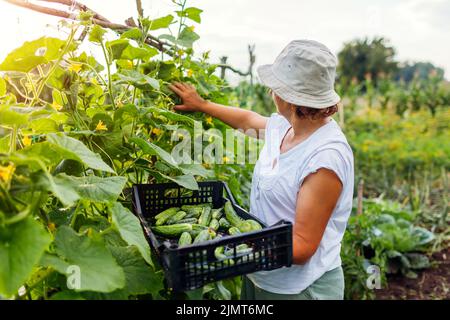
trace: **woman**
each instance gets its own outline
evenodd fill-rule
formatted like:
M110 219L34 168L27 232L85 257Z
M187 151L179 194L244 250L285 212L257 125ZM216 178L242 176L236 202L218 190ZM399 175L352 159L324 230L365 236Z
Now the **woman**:
M270 90L278 112L267 118L251 111L219 105L202 99L191 84L175 83L169 87L182 98L183 104L175 106L176 111L201 111L224 122L234 128L246 130L254 129L258 132L265 128L265 145L255 166L252 183L250 212L270 225L282 219L293 222L293 266L270 271L263 271L247 275L243 280L241 299L343 299L344 281L340 255L341 242L352 207L354 175L352 151L339 126L330 116L337 112L337 105L340 99L334 90L337 59L326 46L315 41L297 40L289 43L272 65L263 65L257 69L260 79Z

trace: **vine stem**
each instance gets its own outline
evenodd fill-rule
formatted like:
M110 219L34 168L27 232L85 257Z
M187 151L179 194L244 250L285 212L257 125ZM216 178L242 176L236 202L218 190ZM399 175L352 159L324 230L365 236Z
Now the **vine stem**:
M104 55L107 68L108 82L108 89L112 104L114 109L116 109L116 106L114 97L113 93L112 82L110 66L110 60L108 56L106 48L102 40L101 43L101 47Z

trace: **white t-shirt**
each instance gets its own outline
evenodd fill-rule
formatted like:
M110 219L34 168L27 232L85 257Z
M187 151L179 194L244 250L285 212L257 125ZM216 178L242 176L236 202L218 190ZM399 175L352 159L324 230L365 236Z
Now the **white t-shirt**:
M253 175L250 202L250 213L256 216L269 225L273 224L283 219L294 223L295 219L297 195L305 177L321 168L326 168L334 171L343 184L343 189L325 230L323 237L315 254L304 265L294 265L270 271L262 271L247 275L255 285L267 291L282 294L297 294L304 290L325 273L341 265L340 253L341 243L352 207L354 182L353 153L344 135L336 121L332 120L318 129L304 141L280 155L280 143L291 124L282 116L275 113L269 118L265 133L265 143L255 167ZM275 167L273 164L276 158Z

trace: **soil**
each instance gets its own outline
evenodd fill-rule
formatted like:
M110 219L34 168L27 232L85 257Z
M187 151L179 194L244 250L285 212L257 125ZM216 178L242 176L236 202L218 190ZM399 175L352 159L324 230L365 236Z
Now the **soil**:
M405 299L410 300L420 300L441 299L450 300L450 247L441 251L433 254L430 260L432 261L432 267L419 272L417 279L411 279L401 276L393 276L388 278L388 288L377 290L376 295L376 299L381 300Z

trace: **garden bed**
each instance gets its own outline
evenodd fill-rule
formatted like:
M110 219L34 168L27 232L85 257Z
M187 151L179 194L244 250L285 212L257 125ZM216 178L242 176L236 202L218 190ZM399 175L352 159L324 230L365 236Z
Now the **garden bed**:
M439 252L433 254L431 258L432 262L432 267L418 273L418 277L414 279L407 278L403 276L393 276L388 278L388 288L376 291L376 299L381 300L404 299L414 300L433 299L450 299L450 248L447 248Z

